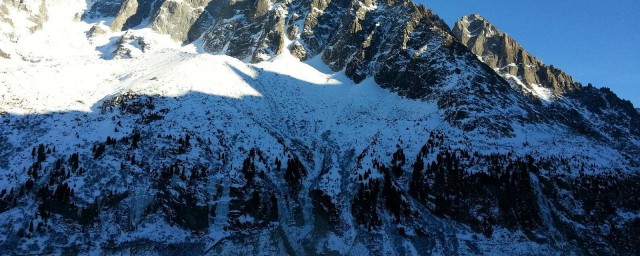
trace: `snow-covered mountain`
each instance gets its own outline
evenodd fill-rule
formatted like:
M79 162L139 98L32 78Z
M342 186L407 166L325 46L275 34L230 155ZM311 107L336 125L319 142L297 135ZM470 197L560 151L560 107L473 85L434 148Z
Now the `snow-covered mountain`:
M536 254L634 254L639 248L640 202L638 197L640 130L638 111L609 90L577 85L548 97L527 91L533 81L500 70L454 33L432 11L408 1L321 1L115 0L3 1L0 10L1 39L0 80L0 249L11 254L165 254L315 255Z
M543 104L542 109L580 133L589 134L602 140L611 145L629 150L631 155L640 155L637 146L637 142L630 138L636 138L640 133L640 117L630 102L619 98L607 88L596 88L590 84L586 86L574 81L572 77L554 66L547 66L539 60L531 55L511 37L501 31L480 15L475 14L464 17L457 22L453 29L454 35L485 63L506 79L512 86L516 90L527 96L540 100Z

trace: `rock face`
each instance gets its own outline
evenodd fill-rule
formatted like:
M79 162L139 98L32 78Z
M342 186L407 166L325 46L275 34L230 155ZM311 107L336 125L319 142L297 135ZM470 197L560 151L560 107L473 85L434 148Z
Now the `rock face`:
M125 0L122 4L115 18L111 24L110 27L112 31L121 31L128 20L136 14L138 10L139 5L137 0Z
M121 7L124 0L97 0L94 4L90 6L88 10L84 12L82 18L87 19L95 19L103 17L116 17Z
M225 54L252 62L256 62L268 59L280 53L284 50L285 35L284 26L288 10L285 4L280 3L271 8L271 3L267 0L250 0L246 1L231 1L225 4L215 4L211 10L213 17L218 17L212 24L211 28L203 35L203 46L206 52L221 54Z
M150 24L151 28L161 33L169 34L174 40L184 42L190 42L188 35L194 25L205 11L205 8L211 0L188 0L186 1L166 1L161 4L159 9L155 14Z
M524 48L508 35L492 25L489 21L477 14L473 14L462 18L461 20L457 21L453 29L453 34L475 54L484 62L502 74L508 74L518 78L527 86L536 85L552 90L553 94L557 96L570 92L582 86L573 80L571 76L556 68L552 65L548 66L527 52Z
M137 26L146 26L149 24L142 24L147 20L159 10L159 6L165 1L157 0L124 0L116 16L111 25L111 29L114 31L128 30Z

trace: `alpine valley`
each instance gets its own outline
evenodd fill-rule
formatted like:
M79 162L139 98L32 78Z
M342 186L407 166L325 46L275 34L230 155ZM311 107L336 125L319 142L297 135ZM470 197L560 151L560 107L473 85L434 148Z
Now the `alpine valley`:
M0 0L0 254L15 255L426 255L638 255L640 247L640 112L609 89L577 83L571 76L529 54L520 44L478 14L461 18L452 29L427 7L405 0Z

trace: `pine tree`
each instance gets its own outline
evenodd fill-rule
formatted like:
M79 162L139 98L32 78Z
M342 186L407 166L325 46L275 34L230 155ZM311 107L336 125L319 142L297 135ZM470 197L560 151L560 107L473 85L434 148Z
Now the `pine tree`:
M40 163L45 161L46 159L45 148L43 144L41 144L38 146L37 155L37 161Z

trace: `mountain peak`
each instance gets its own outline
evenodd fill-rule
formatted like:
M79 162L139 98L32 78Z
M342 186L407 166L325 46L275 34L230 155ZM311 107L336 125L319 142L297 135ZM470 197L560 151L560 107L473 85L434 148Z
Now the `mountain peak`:
M485 18L477 14L472 14L464 17L457 21L452 31L456 37L484 62L504 76L511 79L512 85L520 87L523 92L530 92L539 97L548 100L563 95L580 87L579 83L575 82L571 76L552 66L548 66L529 53L514 39L500 30Z
M459 19L467 22L478 21L487 21L487 19L486 19L482 16L479 14L474 13L461 17L463 18Z
M459 37L463 35L467 38L471 38L479 36L479 33L485 33L498 34L503 33L499 29L492 25L487 19L482 16L478 14L469 14L471 15L464 16L456 22L456 26L463 28L458 32L462 34L459 36L455 35Z

